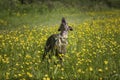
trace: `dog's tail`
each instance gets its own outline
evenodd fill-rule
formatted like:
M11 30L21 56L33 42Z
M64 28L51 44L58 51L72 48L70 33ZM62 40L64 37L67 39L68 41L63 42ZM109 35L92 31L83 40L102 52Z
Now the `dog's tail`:
M50 50L52 51L54 48L56 40L56 35L54 34L52 35L47 39L46 44L45 46L43 55L42 59L43 61L45 57Z

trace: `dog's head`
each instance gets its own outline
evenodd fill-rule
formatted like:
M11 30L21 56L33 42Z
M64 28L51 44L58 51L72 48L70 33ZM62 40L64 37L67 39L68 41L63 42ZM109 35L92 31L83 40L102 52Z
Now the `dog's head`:
M64 17L63 17L61 21L61 24L58 30L59 31L70 31L68 30L72 31L74 29L70 26L68 26L68 25Z

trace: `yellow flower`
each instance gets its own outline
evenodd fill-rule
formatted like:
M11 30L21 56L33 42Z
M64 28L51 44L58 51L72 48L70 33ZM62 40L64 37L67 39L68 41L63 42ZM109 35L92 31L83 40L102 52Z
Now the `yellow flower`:
M49 76L48 78L47 76L46 80L50 80Z
M64 68L61 68L62 71L64 71Z
M44 75L43 80L50 80L50 79L48 75L49 74L45 74L45 77Z
M24 78L22 79L20 80L27 80Z
M24 68L22 65L19 67Z
M9 63L9 58L7 57L4 58L6 59L2 59L3 63Z
M10 73L6 72L6 79L10 79L9 78Z
M48 59L49 64L51 61L51 59Z
M61 67L61 65L59 64L57 64L57 67Z
M16 62L16 66L19 66L18 62L17 64Z
M103 72L103 70L102 69L98 69L99 72Z
M17 77L16 73L15 75L14 73L14 77Z
M18 74L18 76L22 76L22 74Z
M22 57L22 55L20 54L17 55L20 57Z
M91 67L88 68L90 69L88 70L93 71L93 68Z
M76 63L76 66L78 66L78 63Z
M105 67L105 70L108 70L108 67Z
M43 80L46 80L45 76L44 78L43 76Z
M1 40L3 37L3 35L0 35Z
M33 75L29 72L27 72L27 74L29 77L33 77Z
M101 76L100 79L101 80L103 80Z
M48 77L45 78L44 76L43 80L50 80L50 78Z
M80 69L78 69L77 72L80 73L83 71Z
M61 75L61 79L64 79L63 75L62 77Z
M104 63L105 64L107 65L108 63L109 62L105 60Z
M48 74L45 74L45 77L48 77Z
M26 57L26 58L30 59L28 58L31 58L31 56L27 54Z

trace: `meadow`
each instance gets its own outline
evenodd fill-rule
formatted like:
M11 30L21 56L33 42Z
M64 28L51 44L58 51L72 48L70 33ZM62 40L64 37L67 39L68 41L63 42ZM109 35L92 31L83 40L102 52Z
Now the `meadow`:
M57 29L58 29L60 23L61 17L61 15L59 18L55 19L52 18L53 22L54 25L50 25L52 22L50 24L48 23L44 23L50 26L36 25L34 23L33 27L29 27L31 26L26 24L20 25L14 29L7 30L6 28L0 30L0 80L119 80L120 78L120 14L120 10L114 10L112 11L108 11L86 12L86 14L82 13L84 14L79 13L74 15L64 14L62 16L64 15L68 21L68 24L73 27L74 31L69 32L67 51L66 55L64 55L63 65L59 64L54 64L54 62L58 62L57 58L54 55L51 60L47 59L43 62L41 62L41 59L43 52L46 39L52 34L54 33L58 33ZM0 25L9 26L6 20L0 19ZM24 14L16 13L17 17L26 15L28 14ZM87 15L86 19L82 19L81 16L85 16ZM47 60L50 64L48 66ZM75 17L77 18L72 18Z

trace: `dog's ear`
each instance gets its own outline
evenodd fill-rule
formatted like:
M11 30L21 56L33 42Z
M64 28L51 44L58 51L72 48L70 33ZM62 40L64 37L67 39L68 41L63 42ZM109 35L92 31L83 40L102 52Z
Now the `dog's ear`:
M69 27L69 30L72 31L73 31L73 29L70 25Z

